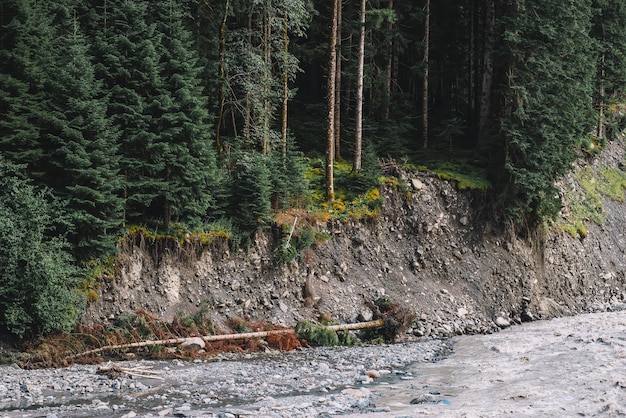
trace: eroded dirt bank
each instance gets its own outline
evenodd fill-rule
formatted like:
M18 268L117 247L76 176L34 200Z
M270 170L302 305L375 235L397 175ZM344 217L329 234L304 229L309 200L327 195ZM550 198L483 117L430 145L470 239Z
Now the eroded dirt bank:
M122 255L118 277L103 284L98 300L90 305L85 322L109 320L141 308L167 319L179 314L193 313L205 305L216 322L235 317L267 320L281 325L292 325L302 318L315 318L322 312L330 313L337 321L348 322L369 318L371 313L364 303L385 294L391 301L405 303L416 311L417 321L410 333L419 336L446 336L487 331L527 317L541 318L608 309L621 305L626 298L626 204L608 200L604 202L606 219L602 226L588 224L588 236L582 240L552 229L547 235L520 239L495 230L478 215L490 211L473 192L458 192L454 184L423 173L406 175L410 193L400 192L390 187L385 189L382 215L378 221L366 223L353 222L316 225L331 238L313 247L313 255L304 262L277 265L272 254L278 242L270 230L257 235L250 250L233 252L222 244L193 256L175 251L158 252L147 244L133 246ZM596 166L616 166L624 162L624 143L612 142L595 162ZM308 277L314 291L314 306L306 306L302 290ZM565 178L563 183L574 184L573 178Z

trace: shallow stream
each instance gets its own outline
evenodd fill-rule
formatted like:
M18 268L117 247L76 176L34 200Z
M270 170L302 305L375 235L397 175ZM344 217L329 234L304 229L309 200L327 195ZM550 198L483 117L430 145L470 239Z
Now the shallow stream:
M626 311L582 315L524 324L489 335L462 336L452 339L453 352L441 361L441 355L448 354L449 342L436 341L343 348L319 348L287 353L227 356L218 361L193 363L140 361L118 363L122 367L148 367L159 375L158 379L124 376L114 379L96 374L97 366L73 366L67 369L26 371L5 366L0 367L0 417L44 417L51 418L101 416L122 417L321 417L342 416L376 418L433 416L442 417L594 417L626 417Z

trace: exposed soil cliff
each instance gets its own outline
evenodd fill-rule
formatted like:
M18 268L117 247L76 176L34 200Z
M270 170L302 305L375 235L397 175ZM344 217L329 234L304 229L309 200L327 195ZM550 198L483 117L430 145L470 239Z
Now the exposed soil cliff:
M412 331L417 336L483 332L520 320L569 314L578 312L611 309L626 301L626 204L609 200L603 202L606 219L602 226L589 224L586 238L578 239L555 229L523 239L495 230L477 214L488 212L474 192L458 191L452 183L424 173L406 174L411 190L409 194L389 188L383 190L384 202L381 218L374 222L352 222L317 225L330 235L330 239L313 247L313 255L304 262L278 265L272 256L277 242L271 231L258 233L249 251L230 251L226 245L215 244L212 249L191 255L175 251L158 251L148 245L135 245L121 255L118 277L102 284L99 299L91 304L85 322L106 320L142 308L166 319L184 313L192 313L205 306L216 321L234 317L269 320L274 323L290 325L303 318L314 318L324 311L343 323L372 316L365 303L383 295L414 308L418 319ZM612 142L594 164L618 166L624 162L624 143ZM303 289L308 278L313 290L313 307L307 306ZM573 177L564 179L565 183L575 184Z

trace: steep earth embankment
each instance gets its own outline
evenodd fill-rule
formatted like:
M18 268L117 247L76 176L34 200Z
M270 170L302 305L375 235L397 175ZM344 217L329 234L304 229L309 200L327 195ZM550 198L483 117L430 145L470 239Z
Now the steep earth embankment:
M316 225L331 237L314 247L306 262L277 265L272 255L277 241L270 231L258 233L249 251L232 251L220 243L198 254L188 254L184 251L159 251L147 244L130 245L120 259L117 277L102 284L99 299L90 305L84 322L109 320L141 308L166 319L185 313L194 313L204 306L216 322L231 318L264 319L281 325L291 325L303 318L312 319L324 311L343 323L368 318L373 314L364 303L385 295L392 301L406 304L415 310L418 319L410 332L417 336L449 336L454 334L484 332L524 319L547 317L614 308L626 302L626 204L609 200L603 202L606 219L602 226L589 223L587 236L580 240L557 230L523 239L496 231L478 214L488 212L474 192L458 191L452 183L424 173L406 174L410 195L390 188L383 190L384 202L381 218L374 222L353 222ZM593 164L617 166L624 163L624 143L612 141ZM305 303L303 288L308 279L314 291L312 308ZM563 184L576 184L571 176L563 180Z

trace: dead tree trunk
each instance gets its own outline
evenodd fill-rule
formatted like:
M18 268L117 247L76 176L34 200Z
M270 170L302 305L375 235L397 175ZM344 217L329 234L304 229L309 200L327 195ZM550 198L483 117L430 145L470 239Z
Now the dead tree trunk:
M327 138L326 155L326 200L331 204L334 200L334 161L335 117L336 72L337 64L337 53L336 49L337 45L338 15L339 4L340 0L333 0L329 53L328 94Z
M361 0L360 19L360 32L358 58L357 83L356 110L355 143L353 167L353 172L359 172L362 167L362 160L363 108L363 96L364 74L365 42L365 22L366 0Z
M429 134L429 72L430 27L430 0L427 0L425 7L425 21L424 28L425 32L424 37L424 50L423 63L424 65L423 82L422 111L422 118L423 124L422 128L423 138L423 148L428 148Z
M491 96L493 73L493 51L495 43L495 0L488 0L486 6L485 38L482 82L481 95L477 148L482 148L486 146L488 131L488 124L491 107Z

